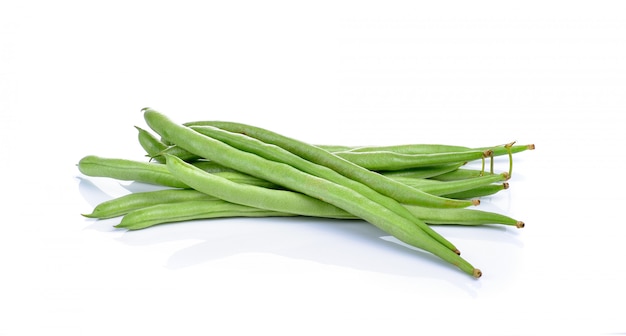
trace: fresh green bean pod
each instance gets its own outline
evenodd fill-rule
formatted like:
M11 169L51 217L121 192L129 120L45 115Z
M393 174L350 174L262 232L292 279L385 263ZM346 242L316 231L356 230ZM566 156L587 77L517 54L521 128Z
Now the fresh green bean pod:
M225 202L218 199L211 200L201 200L187 201L179 203L169 203L159 204L131 211L123 217L119 224L114 227L119 228L124 228L130 230L137 230L147 228L159 224L186 221L198 219L224 218L237 217L263 217L294 216L293 214L283 213L250 207L243 205Z
M280 147L262 142L254 138L242 134L229 132L215 127L207 126L201 126L193 129L196 131L240 150L258 155L266 159L282 163L287 164L306 173L319 177L351 189L375 202L380 204L409 220L414 222L427 233L450 248L453 252L456 248L424 223L416 218L399 203L395 200L379 193L367 186L357 181L350 179L327 167L319 165L304 159ZM415 193L423 194L424 198L423 204L441 204L448 200L434 197L416 190Z
M500 191L505 190L509 188L509 184L505 182L500 184L494 184L483 186L468 190L460 192L448 194L445 195L446 197L458 199L472 199L482 197L490 196L499 192Z
M364 153L381 151L388 152L392 152L400 154L428 154L453 152L472 151L482 151L493 150L493 156L499 156L508 155L508 151L504 145L472 148L470 147L449 145L435 144L407 144L405 145L377 146L351 147L347 146L331 146L333 152L360 152ZM527 145L511 145L511 151L513 154L529 150L535 149L534 144L529 144Z
M166 167L162 164L115 158L108 158L92 155L83 157L79 162L78 167L80 172L88 176L97 177L106 177L126 181L133 181L164 186L178 188L188 188L188 186L173 177Z
M144 109L144 117L149 126L157 133L189 151L204 158L209 158L223 165L269 181L322 200L346 211L369 222L402 241L410 245L426 250L455 265L468 274L479 277L482 273L458 255L430 236L413 223L354 191L321 178L304 173L290 166L265 159L253 154L244 152L205 136L187 127L174 123L165 116L151 109ZM167 167L184 167L184 162L172 156L167 156ZM200 170L194 167L178 173L184 174L190 170L208 175ZM198 181L198 176L194 175L190 180L184 181L188 183Z
M208 199L199 198L206 195L193 189L188 191L199 194L197 199L184 200L180 198L177 202L169 202L149 204L143 207L134 209L128 213L116 227L132 230L144 229L154 225L189 220L234 217L275 217L298 216L297 210L284 212L261 209L233 203L216 198ZM473 226L491 224L501 224L520 228L524 227L524 223L507 216L487 211L464 209L445 209L427 208L416 206L407 206L408 210L431 225L462 225ZM311 201L321 203L314 216L319 218L358 219L358 218L338 208L332 209L321 201L311 198ZM179 192L184 190L174 190Z
M398 181L430 194L439 196L463 192L494 183L508 180L508 173L503 173L499 174L492 174L469 179L450 181L442 181L423 179L403 178L399 177L393 178Z
M471 150L469 147L449 145L437 144L407 144L403 145L379 146L370 146L354 147L344 150L346 152L361 152L365 153L370 152L393 152L399 154L432 154L436 153L459 152Z
M491 155L486 151L469 151L440 153L418 154L405 154L386 151L366 152L355 152L350 151L346 152L336 152L334 154L364 168L371 170L399 170L438 165L454 163L462 163L470 161L482 159Z
M164 164L137 161L133 160L113 158L107 158L96 156L87 156L80 160L78 166L80 171L87 176L98 177L106 177L126 181L132 181L176 188L190 188L186 184L181 182L172 175ZM276 184L226 168L213 162L205 161L207 162L197 162L191 163L195 166L210 173L218 175L235 182L272 188L279 188Z
M287 190L272 189L234 182L214 174L207 173L174 156L166 155L167 160L166 165L172 174L192 187L196 190L219 199L234 203L266 210L271 210L281 212L292 212L297 215L310 216L316 216L320 210L329 213L333 212L337 214L331 218L346 218L346 212L335 206L308 195ZM310 182L330 186L325 180L312 176ZM295 169L287 165L279 164L287 171ZM247 157L254 157L250 153Z
M164 144L151 133L141 127L135 126L138 131L138 140L141 146L146 152L149 157L160 163L164 163L166 161L162 157L157 154L165 150L168 147Z
M476 178L485 175L489 175L490 173L479 170L462 168L435 176L431 177L431 179L439 181L451 181Z
M349 178L359 182L384 195L396 200L401 203L437 207L455 207L462 208L479 204L477 200L461 203L447 199L440 198L440 202L425 204L424 200L434 200L429 197L425 199L425 193L416 191L415 189L398 182L341 158L321 148L260 128L243 124L228 122L204 122L204 125L216 127L231 132L244 134L265 143L280 147L311 162L327 167ZM196 130L201 130L202 126L192 126Z
M90 218L106 219L121 216L138 209L160 204L167 204L201 200L214 200L216 198L192 189L166 189L157 191L137 192L129 194L103 202L97 205L90 214L83 214L83 216Z
M397 177L423 179L431 178L439 175L453 171L459 168L465 164L463 163L457 163L453 164L450 164L431 166L414 168L410 169L390 171L377 171L381 174L393 179L395 177Z
M167 145L151 133L137 126L136 127L139 132L138 137L139 142L150 158L151 158L160 163L166 163L163 154L167 154L174 155L188 162L194 162L200 159L199 157L175 145Z

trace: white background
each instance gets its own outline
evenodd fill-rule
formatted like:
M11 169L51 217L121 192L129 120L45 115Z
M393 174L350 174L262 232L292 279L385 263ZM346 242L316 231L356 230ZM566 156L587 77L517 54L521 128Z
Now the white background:
M622 1L429 2L373 1L243 1L217 2L116 1L3 1L0 5L0 130L2 187L0 253L0 335L198 335L447 334L462 335L609 334L626 333L623 310L626 290L623 160L626 95L626 3ZM116 221L96 221L83 218L98 202L138 190L146 190L146 186L80 176L75 163L88 154L144 160L133 125L145 126L139 109L149 105L180 122L202 119L239 121L261 126L313 143L352 144L444 143L483 147L513 141L536 144L538 150L517 154L510 190L484 200L481 209L497 211L526 221L526 229L436 227L462 250L463 256L485 273L478 281L427 254L398 247L368 223L302 219L233 219L166 225L131 233L112 228ZM495 167L506 170L506 161Z

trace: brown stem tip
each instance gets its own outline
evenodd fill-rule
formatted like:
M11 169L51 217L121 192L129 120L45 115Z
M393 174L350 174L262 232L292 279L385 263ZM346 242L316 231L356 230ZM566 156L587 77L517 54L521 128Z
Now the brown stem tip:
M527 144L527 149L532 150L536 149L535 148L535 145L533 144L529 144L528 146Z
M478 199L475 199L471 200L471 201L474 206L476 206L480 205L480 200Z
M505 190L509 188L509 183L505 182L503 183L502 184L504 190L505 188Z
M453 252L458 255L462 254L461 253L460 250L456 249L453 251Z
M478 279L479 278L482 276L482 271L478 269L474 269L473 272L473 276Z
M513 146L516 142L517 141L514 141L509 143L503 146L506 148L509 148Z
M523 228L525 227L525 223L521 221L517 221L516 226L518 228Z

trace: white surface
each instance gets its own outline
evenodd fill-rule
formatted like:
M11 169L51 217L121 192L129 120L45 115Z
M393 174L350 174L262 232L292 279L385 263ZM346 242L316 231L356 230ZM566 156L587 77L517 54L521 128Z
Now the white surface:
M7 1L0 4L0 135L4 200L0 244L0 335L188 335L455 334L508 335L625 333L624 201L623 160L626 83L626 3L619 1L589 2L437 2L311 2L308 6L288 2L157 2ZM101 201L145 186L81 177L74 164L88 154L142 159L133 125L144 125L139 109L152 106L181 122L197 119L233 120L259 125L311 142L338 144L450 143L481 146L513 141L537 144L537 150L517 155L510 190L483 202L480 208L499 211L526 221L526 229L480 228L437 228L462 249L463 255L485 273L478 281L426 254L407 250L380 238L385 236L368 224L306 219L233 219L171 225L130 233L111 228L115 221L92 221L79 216Z

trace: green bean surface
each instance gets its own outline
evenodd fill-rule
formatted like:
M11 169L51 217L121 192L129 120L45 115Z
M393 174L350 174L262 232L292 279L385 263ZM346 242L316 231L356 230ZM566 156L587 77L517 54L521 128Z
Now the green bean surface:
M232 147L203 135L189 128L173 122L165 116L151 109L145 109L144 117L149 126L158 134L192 153L215 161L225 166L239 169L243 172L286 187L325 201L369 222L402 241L410 245L426 250L455 265L468 274L475 276L480 276L480 271L447 247L437 241L413 223L350 189L300 171L290 166L265 159L253 154L237 150ZM175 157L168 157L168 162L177 162Z
M423 196L413 188L371 171L337 156L321 148L263 129L243 124L227 122L211 122L215 125L209 125L207 121L207 126L217 127L233 133L242 133L266 143L280 147L311 162L330 168L345 176L361 183L384 195L396 200L401 203L425 206ZM471 202L460 202L457 200L448 200L440 204L429 204L429 206L444 207L466 207L472 205L476 205L480 202L475 201ZM201 131L203 126L196 126L192 129Z
M456 246L432 229L437 225L464 225L469 226L495 224L523 228L523 222L499 213L465 208L479 203L479 198L493 195L509 187L508 181L513 170L513 154L534 149L534 145L517 145L513 142L502 145L482 147L421 143L383 146L312 145L253 125L224 121L207 121L176 123L163 114L146 107L142 112L149 129L136 126L138 141L146 157L144 161L88 155L80 159L77 165L79 171L86 176L147 183L163 187L155 191L134 192L102 202L82 216L95 219L121 218L115 227L128 230L140 230L161 224L203 219L238 217L285 217L302 216L324 218L359 220L370 223L404 243L428 252L457 267L463 272L478 278L483 273L461 256ZM508 155L508 173L494 174L495 165L502 162L493 157ZM473 169L476 163L482 164L482 169Z

